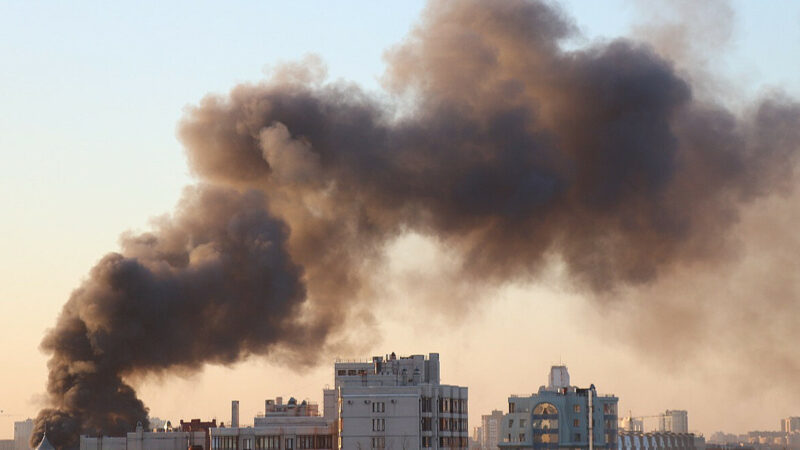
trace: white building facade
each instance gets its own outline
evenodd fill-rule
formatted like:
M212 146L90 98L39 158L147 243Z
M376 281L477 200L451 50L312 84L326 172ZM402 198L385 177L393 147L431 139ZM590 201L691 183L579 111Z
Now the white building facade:
M501 435L502 421L505 414L499 410L493 410L491 414L487 415L482 415L481 426L482 431L480 445L481 450L498 450L498 445L501 439Z
M435 353L405 357L396 357L394 353L385 357L377 356L366 362L336 362L335 367L335 390L326 392L326 399L334 393L337 401L338 449L387 449L408 450L431 449L467 449L469 442L468 409L468 391L466 387L440 384L439 355Z

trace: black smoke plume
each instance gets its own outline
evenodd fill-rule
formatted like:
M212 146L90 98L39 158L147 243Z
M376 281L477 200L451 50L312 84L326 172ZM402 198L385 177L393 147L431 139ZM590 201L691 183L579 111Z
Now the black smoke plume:
M573 283L599 295L624 287L646 285L685 263L714 263L731 255L730 229L747 203L794 185L793 172L800 142L800 104L778 93L761 100L744 113L733 112L718 102L694 97L691 83L651 47L625 39L568 51L561 47L575 29L556 7L540 1L433 1L406 41L389 51L385 86L397 107L346 83L327 83L315 76L318 67L290 66L263 83L236 86L227 96L209 96L188 112L179 129L191 169L205 185L189 190L174 217L163 220L152 234L123 237L123 252L105 257L67 303L57 325L42 344L51 355L48 390L53 407L38 416L36 438L47 420L49 434L62 445L74 446L78 433L119 434L146 420L146 409L123 379L132 374L197 368L206 363L228 363L246 356L287 350L313 360L316 351L370 292L369 271L380 263L386 243L409 231L432 237L459 255L461 276L488 285L534 278L553 256L561 258Z

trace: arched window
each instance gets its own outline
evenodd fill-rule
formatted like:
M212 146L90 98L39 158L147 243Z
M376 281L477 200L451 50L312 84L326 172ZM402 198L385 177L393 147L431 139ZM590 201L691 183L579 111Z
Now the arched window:
M557 433L558 427L558 410L552 403L541 403L536 405L533 411L532 426L536 435L551 433ZM554 442L549 440L549 437L543 437L537 442Z
M553 415L558 414L557 408L553 405L549 403L540 403L534 408L533 415Z

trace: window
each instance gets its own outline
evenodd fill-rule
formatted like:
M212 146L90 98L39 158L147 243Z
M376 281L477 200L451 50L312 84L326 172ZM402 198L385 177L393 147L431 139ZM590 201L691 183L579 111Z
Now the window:
M331 435L317 435L316 438L316 449L332 449L333 445L333 440Z
M372 431L384 431L385 429L385 419L381 418L375 418L377 419L372 419Z
M372 405L372 412L375 413L380 413L385 412L385 402L373 402Z
M580 413L580 411L581 409L579 404L575 404L574 406L573 404L573 411L576 413Z
M429 417L423 417L421 420L421 427L422 431L432 431L432 419Z
M557 408L553 405L549 403L540 403L534 408L533 415L554 415L558 413Z
M604 414L607 415L614 415L617 413L616 404L612 403L605 403L603 404L604 408Z
M432 412L432 398L430 397L422 397L421 402L421 406L422 412Z
M527 424L527 423L526 419L520 419L519 422L519 427L521 428L525 428Z
M514 413L515 411L515 403L511 402L509 402L509 413Z
M280 449L280 436L276 435L271 435L269 436L257 436L255 440L256 450L275 450Z
M292 438L287 438L285 441L285 446L286 450L293 450L294 448L294 439Z
M432 438L428 436L424 436L423 438L422 436L422 447L425 448L430 448L432 445Z
M533 439L534 443L558 443L558 433L547 433L541 434L533 433Z
M222 450L238 450L238 441L237 437L233 436L223 436L215 438L215 448Z
M337 376L345 376L347 373L347 371L343 369L339 369L337 372Z
M373 437L371 441L372 441L372 449L384 449L385 447L385 438L383 437Z
M509 419L509 428L512 428L514 423L514 419Z
M534 408L532 425L534 429L549 430L553 430L550 432L555 432L558 428L558 411L555 406L549 403L540 403Z
M578 419L574 419L573 422L573 426L575 427L579 427L580 425L580 420Z
M355 369L351 369L347 371L347 375L349 376L353 376L357 375L357 371Z
M253 448L252 443L253 443L252 439L248 438L244 438L243 441L243 450L252 450Z
M525 442L525 435L524 433L520 433L519 436L519 442Z
M573 440L577 442L581 441L581 435L580 433L576 433L574 434L574 438Z

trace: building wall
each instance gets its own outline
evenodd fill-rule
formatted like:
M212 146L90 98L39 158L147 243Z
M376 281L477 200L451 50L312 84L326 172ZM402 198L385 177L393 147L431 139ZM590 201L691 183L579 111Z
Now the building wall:
M678 433L683 434L688 433L688 412L684 410L666 410L660 421L660 431L665 432Z
M526 397L512 396L508 399L508 412L502 419L499 449L516 450L526 448L587 448L591 445L595 448L613 449L617 447L618 437L617 397L597 395L593 385L587 389L563 385L570 379L566 366L552 366L549 379L549 387L542 386L537 393Z
M185 450L192 445L198 445L205 449L205 432L149 432L139 431L128 433L126 437L95 437L81 436L80 441L80 450Z
M337 394L337 411L340 449L368 449L379 448L405 450L429 449L466 449L469 444L468 405L468 389L464 387L440 384L439 354L431 353L427 359L424 355L375 357L369 362L337 362L335 366L335 386Z
M28 420L14 422L14 436L15 450L28 450L31 448L29 444L30 437L33 431L34 423L33 419L26 419Z
M501 437L501 429L503 417L503 412L499 410L494 410L488 415L483 415L481 424L482 430L482 435L481 446L482 450L497 450Z
M687 433L655 432L646 433L636 432L620 431L619 436L617 450L705 450L705 442L703 438Z
M0 450L15 450L15 440L11 439L7 439L9 440L0 440Z
M321 418L316 419L317 426L308 424L309 418L298 417L299 421L304 421L306 424L298 424L294 418L288 418L265 426L236 428L217 428L211 429L211 450L223 450L280 449L284 450L301 449L328 449L332 450L336 448L335 429Z
M95 437L81 436L80 443L80 450L127 450L127 438L121 437Z
M407 450L420 448L421 424L420 402L422 397L420 388L396 389L398 388L368 389L353 388L344 390L340 397L340 420L342 425L340 431L340 447L346 449L373 448L373 438L378 449L382 445L386 448L397 448Z
M785 433L800 432L800 417L789 417L781 420L781 430Z
M591 391L582 394L573 387L557 392L543 390L529 397L509 397L509 413L505 415L502 424L500 448L531 448L541 446L533 444L549 444L572 447L585 447L589 446L588 405L588 396ZM594 396L594 427L593 432L595 448L612 448L616 446L617 434L617 398L612 396Z

